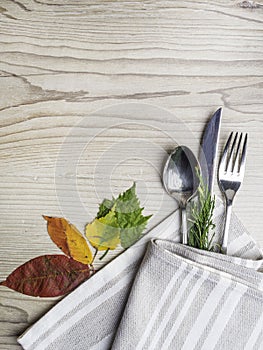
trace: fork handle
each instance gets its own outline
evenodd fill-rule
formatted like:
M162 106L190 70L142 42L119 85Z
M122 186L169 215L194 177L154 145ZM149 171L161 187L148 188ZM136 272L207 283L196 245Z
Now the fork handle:
M226 212L224 229L223 236L223 240L221 249L222 253L227 254L227 250L228 240L229 230L231 218L232 210L232 200L229 200L229 198L226 202Z

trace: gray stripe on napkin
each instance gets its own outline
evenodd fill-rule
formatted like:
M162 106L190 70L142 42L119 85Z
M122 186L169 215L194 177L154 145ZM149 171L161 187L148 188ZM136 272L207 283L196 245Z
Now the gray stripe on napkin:
M228 349L244 349L247 342L251 333L251 329L254 329L261 315L262 309L258 308L256 303L254 299L247 292L241 300L237 306L224 330L221 337L216 345L215 350ZM242 322L239 323L240 317L242 317ZM244 312L244 310L249 310L249 313ZM244 326L248 324L250 326ZM250 316L253 315L253 317Z
M184 342L193 326L197 317L199 313L199 309L193 306L197 298L198 303L204 305L208 295L213 289L215 285L215 281L210 281L206 286L207 295L203 295L201 285L198 290L191 304L192 308L192 313L187 313L178 327L177 331L177 335L179 335L176 340L177 348L181 349L184 343ZM166 338L168 333L172 331L172 327L176 319L180 312L181 305L185 303L188 304L187 298L185 298L179 302L175 308L172 316L170 319L166 329L162 334L159 341L156 345L157 348L162 348L162 344L164 344ZM155 332L158 333L158 322L156 327ZM190 291L193 286L192 283L189 287ZM147 341L146 344L150 344ZM172 345L174 342L172 340Z
M221 307L226 301L229 296L231 291L233 289L231 285L227 287L225 287L225 288L220 295L219 302L218 304L211 304L210 307L213 310L212 315L213 316L207 317L206 322L204 329L200 332L195 331L197 335L199 332L199 338L197 338L196 334L194 340L195 338L196 343L193 349L198 350L196 349L201 349L204 342L207 336L211 330L214 323L218 314L220 311Z
M185 340L188 336L189 333L193 327L197 317L198 317L199 313L200 313L198 307L194 306L192 308L192 314L188 313L185 317L181 325L178 329L177 334L179 334L181 338L177 340L178 346L178 348L182 348L183 345ZM215 281L211 280L206 286L206 290L207 294L202 293L202 289L200 288L196 297L197 300L200 305L204 305L209 295L215 287ZM176 315L174 315L174 318L176 318Z
M111 334L113 326L116 330L119 322L119 316L123 311L123 307L127 299L126 287L125 287L101 304L91 312L84 317L71 328L67 333L62 335L55 340L51 345L47 347L47 350L55 350L60 348L61 344L66 342L69 349L74 350L86 350L92 348L104 338ZM102 318L108 317L107 322L102 322ZM84 328L82 324L86 324L89 326ZM96 331L97 337L94 337L94 331ZM108 312L105 315L105 309Z

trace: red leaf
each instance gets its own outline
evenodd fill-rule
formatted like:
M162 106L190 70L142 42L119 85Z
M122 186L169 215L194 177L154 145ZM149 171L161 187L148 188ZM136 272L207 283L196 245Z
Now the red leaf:
M45 256L40 256L29 261L19 267L10 274L5 281L1 282L0 284L19 292L30 296L53 297L62 295L71 291L81 283L90 277L90 269L89 265L83 264L63 255L43 255Z

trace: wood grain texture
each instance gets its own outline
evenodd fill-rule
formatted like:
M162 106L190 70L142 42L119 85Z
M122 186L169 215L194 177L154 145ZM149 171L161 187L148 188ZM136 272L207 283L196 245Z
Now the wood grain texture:
M65 216L82 231L85 223L95 215L98 203L106 196L120 192L136 180L140 197L148 213L155 214L149 226L153 226L174 210L175 203L163 191L160 178L164 155L178 143L184 143L198 152L198 142L207 119L219 106L223 106L223 118L220 148L222 148L230 130L249 132L249 151L245 181L235 204L236 212L257 241L263 246L262 220L263 214L263 187L262 182L263 160L263 80L263 38L262 31L263 13L262 2L224 1L110 0L99 1L71 0L1 0L0 5L0 191L0 225L1 235L0 258L0 280L4 278L20 264L38 255L58 251L47 235L45 222L40 215ZM0 286L0 350L20 349L16 342L17 336L59 300L29 298Z

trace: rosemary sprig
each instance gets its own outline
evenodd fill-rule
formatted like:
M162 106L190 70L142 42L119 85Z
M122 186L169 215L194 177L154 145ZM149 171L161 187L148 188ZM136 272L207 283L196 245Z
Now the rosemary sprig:
M212 233L210 237L209 232L215 229L215 225L213 222L213 213L215 206L215 196L212 196L208 188L204 183L203 179L199 171L197 169L197 175L200 181L200 184L198 190L198 201L191 203L191 209L190 218L187 220L191 222L191 227L189 231L189 235L188 242L189 246L190 246L204 250L215 251L216 245L212 245L212 241L216 232Z

